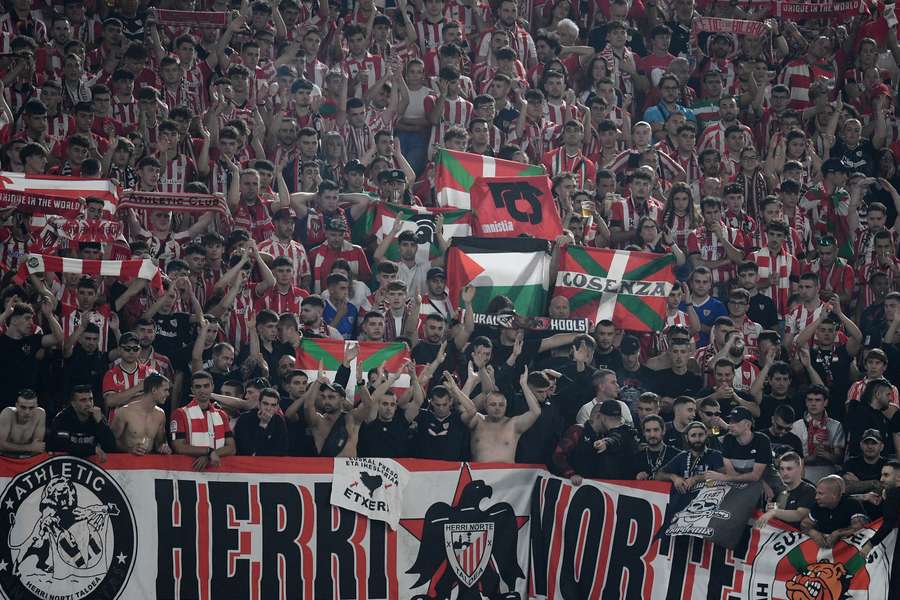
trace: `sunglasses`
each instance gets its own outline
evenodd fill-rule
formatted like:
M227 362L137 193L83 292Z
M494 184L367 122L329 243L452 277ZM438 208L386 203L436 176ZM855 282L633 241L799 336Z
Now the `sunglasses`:
M703 410L703 414L708 417L716 417L721 416L722 412L704 411Z
M772 426L772 430L775 431L785 432L789 430L790 430L790 426L783 426L773 422Z
M121 350L128 352L136 352L140 350L140 346L136 345L132 346L121 346Z

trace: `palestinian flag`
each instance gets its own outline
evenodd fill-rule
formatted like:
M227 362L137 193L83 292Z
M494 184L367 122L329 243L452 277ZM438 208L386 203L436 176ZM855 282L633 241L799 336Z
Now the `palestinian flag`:
M529 238L494 238L458 237L452 240L448 253L446 266L449 294L454 306L459 307L461 290L467 285L474 285L476 292L472 309L477 313L485 313L490 302L495 296L504 295L512 300L518 313L524 316L544 316L549 286L549 268L551 259L548 241Z
M465 209L471 209L470 190L478 177L495 177L530 176L545 175L544 167L494 158L476 154L439 148L435 158L436 169L435 184L438 206L452 206Z
M344 357L346 348L354 344L359 344L359 354L350 366L350 376L347 392L348 400L355 397L356 372L359 368L366 374L382 365L387 373L395 373L401 369L405 360L411 357L406 343L398 342L387 343L363 341L359 342L327 339L314 339L308 338L302 340L296 354L297 368L305 371L312 382L316 377L319 361L323 361L325 374L333 381ZM396 394L402 394L411 384L408 375L402 375L393 389Z
M675 278L673 270L674 255L643 252L566 246L561 254L554 295L568 297L572 318L589 318L595 322L610 318L619 328L635 331L660 331L665 327L667 298L674 285Z
M443 235L448 241L454 237L471 235L473 218L471 211L453 208L430 208L403 206L378 202L376 207L370 231L380 243L390 232L398 218L403 222L402 231L409 230L416 233L419 244L418 259L423 261L427 259L433 259L442 253L435 236L435 217L439 214L443 215L444 222ZM385 259L399 261L399 247L395 241L386 252Z

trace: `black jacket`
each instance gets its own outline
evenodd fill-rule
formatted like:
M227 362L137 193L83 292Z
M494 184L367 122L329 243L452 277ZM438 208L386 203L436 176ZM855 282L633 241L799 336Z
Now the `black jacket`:
M68 453L80 457L88 457L95 454L95 449L98 445L106 452L116 452L116 444L114 436L105 419L98 422L91 418L86 421L80 421L73 408L69 406L58 413L51 423L50 432L47 441L47 451Z

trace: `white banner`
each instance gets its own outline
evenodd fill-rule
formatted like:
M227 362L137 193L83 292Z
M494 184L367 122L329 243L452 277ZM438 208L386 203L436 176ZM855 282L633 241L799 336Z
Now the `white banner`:
M895 534L863 560L857 550L873 532L868 528L826 550L799 533L776 525L746 531L733 551L690 537L659 538L670 486L657 482L585 482L578 488L541 470L509 465L398 461L411 477L402 496L397 529L331 504L333 459L228 457L217 470L195 473L188 457L110 455L103 467L77 458L47 455L28 460L0 459L0 529L8 544L0 544L0 598L23 600L135 599L188 600L363 599L367 600L596 599L767 599L794 600L816 598L885 600ZM382 470L382 489L389 476Z
M335 458L334 463L333 479L331 493L331 504L359 513L371 519L388 522L394 531L398 528L402 507L402 500L410 475L408 471L394 460L370 458Z

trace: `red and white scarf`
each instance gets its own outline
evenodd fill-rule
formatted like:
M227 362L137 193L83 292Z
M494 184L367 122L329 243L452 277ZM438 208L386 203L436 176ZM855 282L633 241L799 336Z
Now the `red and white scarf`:
M115 260L85 260L38 254L29 254L27 258L21 262L15 280L20 285L32 274L48 272L77 274L98 277L114 277L126 280L137 278L148 280L153 289L162 292L162 276L156 264L150 259L121 261Z

